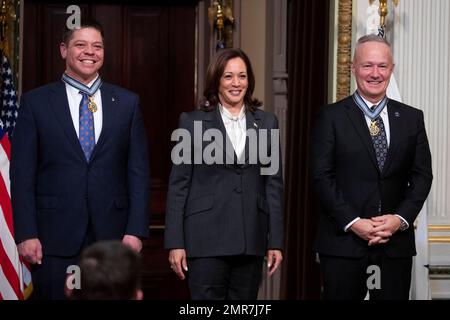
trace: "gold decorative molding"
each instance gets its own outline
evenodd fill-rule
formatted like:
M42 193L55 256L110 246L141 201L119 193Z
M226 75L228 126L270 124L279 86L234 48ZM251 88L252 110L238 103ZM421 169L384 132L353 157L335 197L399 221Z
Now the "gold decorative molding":
M429 279L432 280L450 280L450 266L448 265L430 265L428 266L429 272Z
M428 231L431 232L450 232L450 225L429 225L428 227Z
M437 236L433 235L428 237L428 242L431 243L450 243L450 236L445 235L441 235ZM434 232L432 233L441 232L450 232L450 225L428 225L428 232Z
M20 4L20 0L0 0L0 50L7 57L13 73L14 81L17 85L18 81L19 43L19 22Z
M337 81L336 100L341 100L350 94L350 87L351 75L350 71L351 55L352 24L352 0L339 0L338 15L338 37L337 60Z
M17 4L16 1L6 0L1 0L0 3L0 49L6 53L8 57L12 57L12 50L14 47L14 26L17 17L16 12L16 8Z
M450 243L450 236L432 236L428 237L428 242L431 243Z
M149 228L151 230L163 230L165 229L165 225L150 225Z

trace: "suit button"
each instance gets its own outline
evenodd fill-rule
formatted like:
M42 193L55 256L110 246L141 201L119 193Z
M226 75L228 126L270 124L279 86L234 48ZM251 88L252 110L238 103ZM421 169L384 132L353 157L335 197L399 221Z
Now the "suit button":
M235 187L235 191L238 193L242 193L242 188L241 187L237 187L236 189Z
M235 171L237 175L241 175L242 173L242 169L238 168L235 170Z

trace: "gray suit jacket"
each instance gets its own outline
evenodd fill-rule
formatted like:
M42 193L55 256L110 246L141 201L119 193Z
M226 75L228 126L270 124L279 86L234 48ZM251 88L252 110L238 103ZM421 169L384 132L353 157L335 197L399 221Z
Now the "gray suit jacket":
M272 144L279 158L279 168L273 175L261 175L261 170L264 166L259 160L255 163L249 153L250 149L258 150L258 143L247 137L245 152L245 164L229 164L225 161L236 156L225 147L228 138L218 108L213 111L195 111L181 114L179 127L192 136L214 128L216 133L221 133L223 146L216 149L224 161L224 164L195 164L193 152L189 157L194 164L174 164L170 175L166 216L165 245L166 249L185 248L188 257L226 256L243 254L261 256L265 255L267 249L283 249L283 188L281 162L279 143ZM247 111L246 116L247 129L269 129L261 132L258 141L270 135L270 129L278 129L277 118L271 113L258 110L254 113ZM197 146L197 152L202 152L212 142L208 141L196 145L193 138L188 143L192 151ZM272 149L269 137L268 142L268 150Z

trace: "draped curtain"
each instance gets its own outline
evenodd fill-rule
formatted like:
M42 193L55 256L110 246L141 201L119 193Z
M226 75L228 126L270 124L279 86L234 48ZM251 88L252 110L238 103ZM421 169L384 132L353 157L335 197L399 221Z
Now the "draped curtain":
M285 222L286 242L281 281L281 298L286 299L320 299L320 282L319 267L316 263L312 246L316 228L317 212L314 208L310 179L309 167L310 141L311 129L315 114L321 106L327 103L327 87L329 18L330 5L328 0L290 0L289 5L288 42L288 72L289 76L288 85L287 137L285 183Z

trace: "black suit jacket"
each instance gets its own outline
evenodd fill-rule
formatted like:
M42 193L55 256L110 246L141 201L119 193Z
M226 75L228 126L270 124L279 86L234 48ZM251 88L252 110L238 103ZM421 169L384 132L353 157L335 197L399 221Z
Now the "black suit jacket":
M65 84L61 81L32 90L22 96L17 123L12 141L11 160L11 189L16 243L31 238L39 238L42 244L44 254L63 256L71 256L78 252L84 240L89 223L96 239L120 239L126 234L144 237L148 236L148 212L149 172L146 134L139 107L138 96L122 88L104 83L101 88L103 115L102 131L88 164L81 148L70 114Z
M382 172L379 171L371 137L364 116L351 97L349 97L327 107L319 114L314 131L312 145L312 173L315 192L322 206L316 243L316 248L319 253L338 256L361 257L367 252L368 244L352 232L344 232L344 227L357 217L366 218L388 213L400 215L408 221L409 227L405 232L397 231L388 242L384 245L386 254L393 257L408 257L416 254L413 223L421 209L431 187L432 180L431 155L425 130L422 111L390 99L388 103L388 111L390 131L390 144L386 161ZM381 213L378 208L381 200Z
M249 149L256 145L249 146L248 138L245 149L246 160L244 165L226 164L226 157L233 159L234 150L227 154L220 148L218 149L223 156L225 164L174 164L170 175L166 215L165 247L169 249L185 248L188 257L224 256L245 254L250 255L263 256L268 248L279 249L283 248L283 213L282 202L283 188L280 150L278 145L273 149L278 153L280 165L278 171L272 175L261 175L260 169L264 166L260 163L249 164ZM223 146L228 138L218 108L211 112L199 111L180 114L179 127L186 130L185 132L194 137L194 121L198 121L197 126L201 123L202 129L198 132L203 133L209 129L219 130L224 139ZM246 129L278 129L277 118L271 113L259 111L246 113ZM202 142L200 152L212 142ZM194 140L188 143L194 151ZM193 161L194 154L189 156Z

